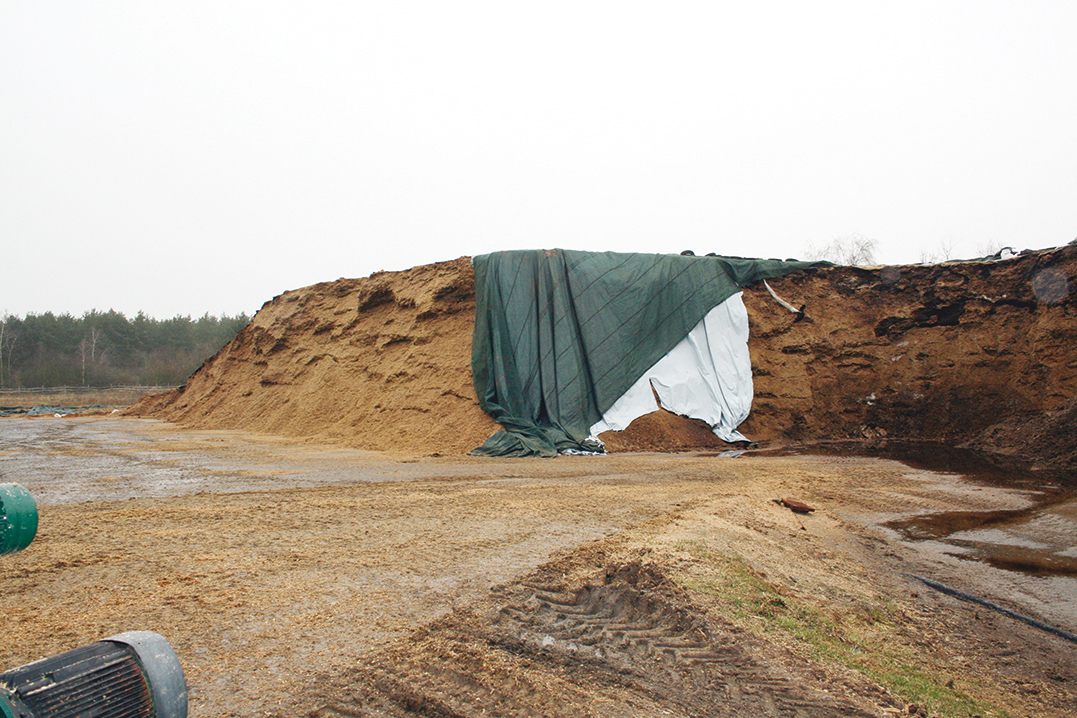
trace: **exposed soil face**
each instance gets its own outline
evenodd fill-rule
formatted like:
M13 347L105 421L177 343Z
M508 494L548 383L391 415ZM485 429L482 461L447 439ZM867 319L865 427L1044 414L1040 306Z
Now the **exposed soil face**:
M250 325L211 359L181 389L152 396L132 409L133 414L169 419L192 427L244 429L341 443L356 448L414 454L461 454L475 447L499 427L478 407L471 381L471 334L474 318L474 275L467 257L454 261L358 279L344 279L284 293L262 307Z
M1074 630L1077 622L1035 598L1036 583L1009 585L983 566L947 559L928 546L901 541L885 523L925 512L1022 508L1030 503L1025 493L911 469L894 461L846 457L716 457L697 452L501 460L461 456L413 460L236 431L194 431L144 419L46 418L0 420L2 481L18 480L42 500L39 536L29 548L0 561L0 668L10 668L127 630L155 630L166 637L181 658L191 693L190 716L748 716L883 716L923 714L953 716L1077 716L1077 654L1072 643L999 614L927 589L906 574L927 575ZM127 498L142 475L168 469L177 476L153 498ZM791 496L816 508L812 514L796 515L773 500Z
M754 440L776 442L846 439L922 439L975 446L1068 470L1077 466L1077 432L1070 431L1077 411L1077 294L1069 289L1077 270L1077 245L1003 261L870 268L838 267L800 272L770 282L780 297L805 310L803 319L782 308L760 284L744 290L750 320L755 402L742 431ZM453 261L359 279L343 279L285 293L266 304L244 331L193 376L184 389L147 399L132 411L200 428L240 428L335 442L358 448L425 455L465 453L499 428L478 408L471 383L470 352L474 310L474 276L467 257ZM659 412L642 418L626 431L602 436L610 450L674 450L722 445L702 424Z
M914 438L995 450L1062 468L1077 469L1077 438L1063 426L1072 426L1077 404L1077 298L1069 287L1077 273L1077 245L1033 253L1003 262L968 262L926 266L862 268L838 267L787 276L770 282L774 290L791 304L804 307L808 320L801 321L776 305L763 287L750 287L744 294L752 325L751 348L756 387L752 413L741 429L753 438L787 440Z

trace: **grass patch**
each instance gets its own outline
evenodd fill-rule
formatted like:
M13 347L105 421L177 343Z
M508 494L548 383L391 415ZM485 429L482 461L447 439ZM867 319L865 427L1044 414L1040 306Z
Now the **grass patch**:
M1008 714L992 705L977 700L964 690L946 685L945 674L918 656L919 651L899 632L899 610L889 602L870 602L855 596L837 596L827 611L780 590L757 575L743 559L715 551L702 542L681 542L672 547L695 557L706 570L696 573L674 575L674 580L685 588L714 598L724 607L727 617L739 625L760 635L788 645L791 638L797 648L814 659L832 661L857 671L905 701L925 706L933 716L945 718L967 718L972 715L1004 717Z

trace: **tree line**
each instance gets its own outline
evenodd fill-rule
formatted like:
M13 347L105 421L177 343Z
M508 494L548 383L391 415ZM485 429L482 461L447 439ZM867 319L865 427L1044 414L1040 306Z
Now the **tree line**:
M213 317L208 314L196 319L184 315L165 320L152 319L141 312L131 320L121 312L92 310L79 317L48 312L20 317L8 315L0 316L0 388L126 385L164 386L183 384L199 366L235 336L252 318L246 315Z

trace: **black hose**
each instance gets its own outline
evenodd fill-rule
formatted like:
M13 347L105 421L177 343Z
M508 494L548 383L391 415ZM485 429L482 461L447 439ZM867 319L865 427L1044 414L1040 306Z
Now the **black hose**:
M978 604L1053 634L1073 643L1077 643L1077 634L1072 633L1017 612L960 590L945 585L933 580L913 574L905 574L908 576L919 581L932 588L963 600Z

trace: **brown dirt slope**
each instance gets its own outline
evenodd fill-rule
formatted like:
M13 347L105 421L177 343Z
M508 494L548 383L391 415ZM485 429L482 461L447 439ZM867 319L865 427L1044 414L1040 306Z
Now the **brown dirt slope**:
M265 304L246 328L193 375L183 388L150 397L131 409L129 413L158 417L194 427L242 429L342 443L355 448L427 454L467 452L499 428L477 405L471 381L470 355L474 308L474 277L468 257L452 261L358 279L342 279L284 293Z
M1030 423L1062 429L1067 414L1072 425L1077 384L1077 300L1070 286L1077 273L1077 244L998 262L972 262L867 268L838 267L784 277L770 284L779 295L796 306L806 305L804 322L776 306L763 287L752 287L744 294L752 324L751 347L755 380L753 412L741 429L752 438L788 440L914 438L991 449L1077 469L1074 431L1029 432Z
M1077 246L1071 245L1002 261L862 268L836 267L799 273L770 282L780 297L806 310L801 318L780 307L761 284L746 289L756 394L753 411L741 431L759 441L906 438L970 444L1073 469L1077 450L1070 439L1077 385L1077 300L1069 289L1077 270ZM195 373L184 388L146 399L130 411L202 428L240 428L341 443L358 448L416 454L461 453L479 444L498 427L479 409L471 384L470 347L474 308L474 276L467 258L402 271L324 283L282 294L264 305L247 328ZM697 423L660 412L640 419L625 432L603 436L611 450L669 450L722 444Z

